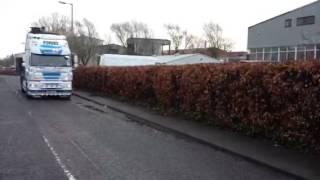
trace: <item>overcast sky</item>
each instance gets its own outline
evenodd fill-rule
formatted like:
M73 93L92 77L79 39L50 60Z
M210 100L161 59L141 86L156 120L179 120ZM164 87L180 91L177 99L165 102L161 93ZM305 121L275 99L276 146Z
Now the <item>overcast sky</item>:
M104 39L111 34L110 29L110 25L115 22L131 21L132 20L141 21L149 25L152 29L156 38L168 38L162 24L169 23L179 24L183 28L194 34L199 36L203 35L202 31L202 27L204 23L211 21L218 23L223 27L225 36L233 40L235 44L233 50L246 50L247 38L247 28L250 26L272 17L314 1L316 0L268 0L266 1L254 0L162 0L158 1L152 0L66 0L66 2L73 2L75 9L75 19L81 19L85 17L94 23L101 38ZM0 21L1 25L0 36L0 57L19 52L23 52L24 47L25 35L29 28L31 23L43 16L48 16L55 12L57 12L63 15L70 16L70 7L65 5L60 4L55 0L1 0L0 9ZM114 37L112 42L117 42Z

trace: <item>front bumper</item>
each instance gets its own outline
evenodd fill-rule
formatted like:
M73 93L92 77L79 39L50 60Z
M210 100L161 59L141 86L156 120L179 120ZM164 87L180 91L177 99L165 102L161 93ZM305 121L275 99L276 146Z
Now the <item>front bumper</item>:
M27 90L27 94L33 96L70 96L72 93L72 82L70 81L29 81L27 86L28 86Z
M72 90L28 90L27 93L28 95L33 96L71 96L72 94Z

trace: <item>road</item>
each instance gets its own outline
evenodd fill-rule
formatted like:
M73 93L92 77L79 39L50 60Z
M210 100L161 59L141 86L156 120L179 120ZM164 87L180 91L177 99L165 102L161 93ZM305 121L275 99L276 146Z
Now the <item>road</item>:
M73 96L71 101L56 99L30 100L24 97L19 91L18 78L11 76L0 76L0 180L20 180L43 179L50 180L67 179L71 180L108 179L123 180L127 179L145 180L162 179L166 180L181 179L192 179L199 180L203 179L222 180L281 180L294 178L268 168L243 159L194 142L190 140L177 137L131 121L124 115L106 108L98 107L91 103Z

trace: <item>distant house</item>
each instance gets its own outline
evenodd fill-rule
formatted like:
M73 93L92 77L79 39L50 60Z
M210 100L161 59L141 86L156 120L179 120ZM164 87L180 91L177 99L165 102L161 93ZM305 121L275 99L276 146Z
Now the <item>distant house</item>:
M261 60L278 62L282 61L314 59L320 59L320 0L312 3L264 21L248 28L248 49L250 53L249 59L253 60Z
M126 47L120 45L114 44L109 44L105 45L100 45L98 48L97 53L98 55L107 54L119 54L123 55L127 54L127 50L128 51Z
M99 65L102 66L142 66L163 65L182 65L193 64L214 63L221 63L223 62L208 56L200 54L194 54L178 55L156 56L138 56L126 55L122 55L104 54L106 55L102 55L100 61Z
M163 47L165 46L169 46L169 50L171 47L171 41L166 39L158 39L140 38L130 38L126 40L128 41L127 42L128 48L127 46L128 52L128 54L133 55L148 56L152 56L156 55L158 56L163 54Z

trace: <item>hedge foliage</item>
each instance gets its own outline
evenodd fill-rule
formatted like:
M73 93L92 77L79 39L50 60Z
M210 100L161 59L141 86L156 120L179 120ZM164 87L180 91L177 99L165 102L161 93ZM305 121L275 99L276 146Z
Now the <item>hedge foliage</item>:
M1 69L0 67L0 75L16 75L16 70L14 69L5 68Z
M265 136L289 145L296 145L313 151L320 152L320 62L309 61L300 63L286 64L236 64L171 66L135 67L80 67L75 70L74 83L75 88L103 93L112 96L123 96L131 100L155 103L162 106L166 109L174 109L187 114L193 114L200 118L204 118L211 123L225 127L243 131L249 134L256 134Z

